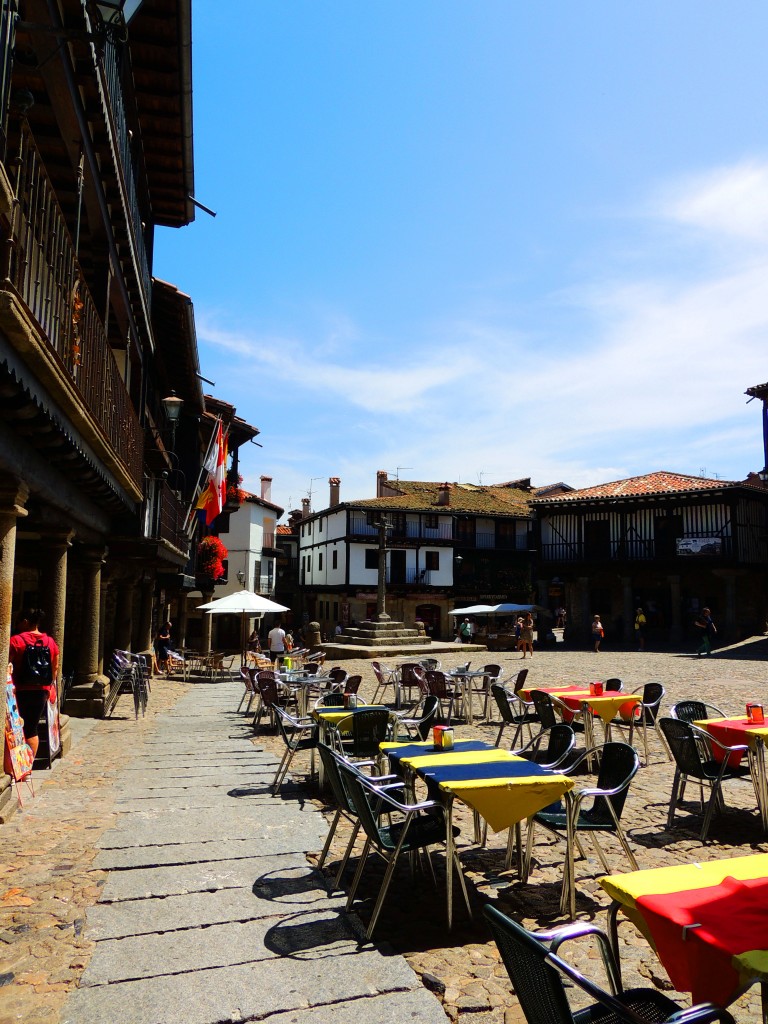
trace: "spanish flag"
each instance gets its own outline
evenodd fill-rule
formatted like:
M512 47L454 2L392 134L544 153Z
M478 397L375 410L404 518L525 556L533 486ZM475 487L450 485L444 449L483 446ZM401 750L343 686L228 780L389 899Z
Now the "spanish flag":
M222 422L218 419L216 432L209 456L204 468L208 470L208 481L197 502L196 509L205 513L205 525L210 525L222 511L226 500L226 462L228 450L227 437L223 434Z

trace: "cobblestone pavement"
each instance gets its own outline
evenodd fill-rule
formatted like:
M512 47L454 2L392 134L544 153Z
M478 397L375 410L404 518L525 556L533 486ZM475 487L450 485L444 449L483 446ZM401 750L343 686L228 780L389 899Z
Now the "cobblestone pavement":
M92 867L98 838L115 823L113 781L132 756L134 746L157 714L172 706L186 690L186 684L170 680L156 680L146 719L135 723L121 701L112 720L86 724L87 733L51 774L37 774L38 795L0 831L0 1024L23 1020L28 1024L57 1024L66 994L77 985L94 947L82 937L85 912L96 903L107 874ZM449 1015L462 1024L510 1024L522 1019L493 944L488 941L479 909L488 898L532 928L557 922L563 848L539 835L531 879L526 886L502 871L505 835L490 836L486 850L471 846L471 816L457 805L462 859L472 892L474 919L471 923L458 902L453 932L445 931L443 889L397 874L376 933L377 942L403 954L427 985L438 992ZM768 704L766 681L768 640L760 639L699 659L683 654L544 651L525 661L530 683L543 685L619 676L628 691L656 679L666 686L665 707L686 696L697 696L737 713L749 698ZM714 820L706 850L698 840L700 821L694 803L685 806L672 833L664 829L673 770L654 737L650 764L637 774L625 811L624 824L641 868L766 851L749 785L733 784L726 789L727 814ZM645 941L628 923L620 929L625 983L670 988L668 979ZM602 873L598 861L577 862L577 916L604 924L607 900L594 879ZM599 980L602 969L596 949L572 944L566 954L581 968ZM760 1021L759 989L754 986L732 1008L737 1021ZM371 865L364 876L357 908L365 922L380 880ZM524 665L518 655L474 655L474 663L500 662L508 677ZM457 733L495 740L497 726L481 722L472 727L457 725ZM347 670L363 674L363 695L371 696L373 677L369 662L345 662ZM349 834L341 827L325 873L331 878ZM610 863L621 871L625 862L619 846L608 839L605 844ZM442 659L445 668L463 662L460 647ZM279 741L265 731L259 741L278 753ZM298 754L295 778L301 780L308 765ZM317 790L307 790L323 806Z

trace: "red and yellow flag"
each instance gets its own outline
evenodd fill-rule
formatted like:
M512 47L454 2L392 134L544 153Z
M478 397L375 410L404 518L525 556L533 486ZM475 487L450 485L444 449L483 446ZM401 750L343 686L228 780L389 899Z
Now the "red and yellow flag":
M228 441L223 431L221 419L217 423L215 438L209 457L204 468L208 470L208 481L197 502L196 509L204 512L206 525L210 525L223 509L226 499L226 462L228 450Z

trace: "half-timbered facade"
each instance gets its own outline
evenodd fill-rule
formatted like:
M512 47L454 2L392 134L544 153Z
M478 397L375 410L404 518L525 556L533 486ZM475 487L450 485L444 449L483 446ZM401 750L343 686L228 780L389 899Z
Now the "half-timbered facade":
M454 624L446 614L456 606L529 600L531 584L531 521L527 505L532 493L520 486L521 481L499 487L413 481L390 481L384 472L377 473L377 498L340 503L338 478L330 478L330 507L316 513L308 512L299 524L299 576L306 613L330 634L338 623L345 626L375 614L378 571L379 522L386 521L387 608L392 618L411 624L422 621L428 634L436 639L450 637Z
M724 638L735 639L766 628L766 568L768 564L768 491L756 476L745 482L729 482L664 472L657 472L566 493L551 499L535 499L531 504L536 520L540 596L554 583L563 587L572 636L586 636L592 614L600 613L607 635L623 643L631 641L636 607L643 606L651 632L661 642L679 643L689 632L700 607L710 606Z

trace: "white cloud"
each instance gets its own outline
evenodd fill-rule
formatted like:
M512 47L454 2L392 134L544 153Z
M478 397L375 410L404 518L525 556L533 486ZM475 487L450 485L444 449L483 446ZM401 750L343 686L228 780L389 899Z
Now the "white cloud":
M251 382L247 406L237 411L260 426L270 441L259 457L259 473L267 464L283 501L298 505L313 476L341 475L343 498L373 496L376 470L405 467L402 477L492 482L530 475L537 484L564 479L577 487L659 469L697 473L701 467L727 478L741 478L761 460L759 411L745 407L744 388L766 378L765 337L768 332L768 251L752 244L768 238L768 164L743 163L671 185L649 211L647 225L654 229L644 275L596 273L595 279L549 296L553 323L579 325L568 338L549 335L545 303L536 336L512 324L462 318L431 325L381 356L364 330L344 316L328 319L324 338L280 337L229 331L200 319L200 339L226 355L218 383L237 388ZM705 270L693 261L681 271L664 270L664 245L676 249L691 244L694 235L710 248ZM315 508L327 504L325 480L313 483ZM750 243L734 254L734 239Z

